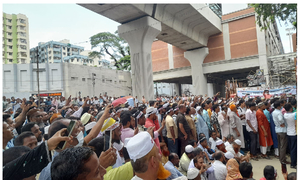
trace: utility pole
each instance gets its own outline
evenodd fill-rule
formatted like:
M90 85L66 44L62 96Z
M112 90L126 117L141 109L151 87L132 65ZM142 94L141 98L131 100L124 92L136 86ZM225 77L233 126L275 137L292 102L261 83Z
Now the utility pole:
M291 31L295 29L293 28L288 28L285 30L289 32L287 34L285 35L289 36L290 52L292 53L291 39L291 35L294 34L289 31Z
M92 73L92 78L93 92L93 98L95 95L95 78L96 74L94 73Z
M37 78L38 92L38 108L40 108L40 94L39 79L39 46L37 46L36 50L37 48Z

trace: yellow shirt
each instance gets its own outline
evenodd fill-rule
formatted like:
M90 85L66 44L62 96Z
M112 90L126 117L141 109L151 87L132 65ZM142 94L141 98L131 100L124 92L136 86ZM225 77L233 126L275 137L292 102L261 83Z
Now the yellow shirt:
M208 108L207 110L209 117L210 119L212 114L212 113L211 109Z
M166 117L166 126L167 134L167 138L171 138L171 139L173 138L171 132L170 127L173 127L175 136L175 139L179 138L178 137L178 130L177 126L174 121L172 117L169 115Z
M112 169L112 167L111 166L106 169L107 172L106 173L104 176L104 180L130 180L134 177L133 170L131 163L132 162L128 162L123 165L119 167Z

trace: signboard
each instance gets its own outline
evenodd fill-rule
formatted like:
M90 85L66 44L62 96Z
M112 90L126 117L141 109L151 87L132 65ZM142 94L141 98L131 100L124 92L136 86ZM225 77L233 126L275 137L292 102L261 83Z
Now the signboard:
M62 96L62 92L59 92L55 93L46 93L40 94L40 97L45 97L58 96ZM36 96L37 98L38 94L32 94L32 96Z
M266 88L260 87L246 87L244 88L237 88L237 95L238 97L242 97L246 95L246 94L250 94L250 97L256 97L258 96L263 97L263 93ZM280 88L274 89L267 89L269 90L269 94L274 95L278 95L278 96L282 94L290 94L294 95L297 94L296 87L297 86L289 86L287 87Z

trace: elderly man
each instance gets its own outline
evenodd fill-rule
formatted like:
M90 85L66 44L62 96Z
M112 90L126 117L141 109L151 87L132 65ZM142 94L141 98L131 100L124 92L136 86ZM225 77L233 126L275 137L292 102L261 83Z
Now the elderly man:
M202 115L203 110L201 106L197 106L196 108L197 116L196 127L198 136L200 133L204 133L206 137L209 137L209 132L207 124L206 124L204 119Z
M193 151L194 149L192 145L187 145L185 148L185 154L184 152L180 159L179 164L179 169L178 169L182 174L186 176L187 174L187 173L191 159L193 158Z
M215 153L214 159L215 159L214 163L212 163L213 169L214 167L214 171L215 179L218 180L225 180L227 175L226 162L225 156L224 156L223 152L219 151Z
M206 137L201 137L199 141L199 143L198 147L202 149L201 150L205 152L209 161L210 158L212 161L214 154L215 153L211 154L209 151L208 153L208 149L209 149Z
M270 151L270 149L273 144L273 142L270 129L270 125L263 111L265 109L265 105L264 102L260 102L258 105L258 109L256 113L256 117L258 121L258 127L259 137L260 149L262 154L262 158L269 159L270 159L270 157L266 155L267 151Z
M241 162L246 161L248 162L250 158L249 152L246 156L245 156L240 153L241 143L242 142L238 139L236 139L232 144L226 147L227 152L231 152L234 156L236 158Z
M222 140L217 140L216 142L216 146L218 150L223 152L224 153L228 152L227 151L225 146Z
M231 129L230 128L231 134L233 134L235 138L240 140L242 144L241 147L244 148L245 148L244 142L243 127L242 122L238 115L237 114L237 109L235 105L233 104L229 106L231 111L228 113L230 121L230 125Z
M150 179L148 180L165 179L167 178L172 174L164 168L161 162L161 157L158 149L153 140L148 132L141 132L129 140L126 146L129 156L131 160L131 164L135 173L135 176L131 179L133 180Z
M179 165L179 158L177 154L175 153L171 153L169 156L169 161L164 165L165 169L166 169L171 172L171 176L168 177L167 180L171 180L177 178L181 176L183 176L183 174L178 171L176 167L180 166Z

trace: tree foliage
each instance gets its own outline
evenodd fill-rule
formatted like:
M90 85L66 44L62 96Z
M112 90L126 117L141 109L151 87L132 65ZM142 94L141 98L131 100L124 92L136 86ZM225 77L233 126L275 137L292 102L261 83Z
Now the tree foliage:
M118 63L121 67L121 69L117 68L119 70L126 70L130 71L131 69L131 62L130 55L127 55L121 58L120 59L119 61L118 59Z
M270 22L274 23L276 19L285 22L286 26L288 21L289 22L295 26L296 29L297 27L297 4L251 4L249 5L255 8L255 12L258 14L257 23L262 29L267 29L268 25L269 27ZM263 23L266 22L266 25ZM267 20L269 19L270 21Z
M97 57L100 58L106 55L110 56L111 59L115 61L115 65L117 69L122 70L127 70L130 65L130 61L129 62L129 66L125 61L129 56L129 60L130 60L130 54L129 46L126 42L125 40L118 36L117 32L113 33L107 32L102 32L90 37L91 48L94 49L95 47L95 49L99 48L99 51L92 51L89 55L89 57L93 58Z

